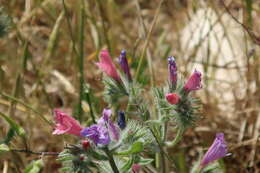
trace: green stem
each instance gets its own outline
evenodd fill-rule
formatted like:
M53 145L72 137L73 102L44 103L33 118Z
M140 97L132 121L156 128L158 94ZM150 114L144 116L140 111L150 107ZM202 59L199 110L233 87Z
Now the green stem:
M93 109L91 102L92 104L91 99L89 92L87 92L86 95L86 99L89 106L90 111L90 115L92 119L92 121L95 125L96 123L96 122Z
M106 22L106 17L104 16L106 16L104 8L103 9L101 0L97 0L96 2L97 2L99 10L100 15L102 20L101 19L102 24L102 28L104 33L105 40L108 48L108 50L113 56L112 52L113 53L112 51L110 42L108 32L108 27L106 27L105 20Z
M84 25L85 27L84 22L84 1L82 0L81 4L80 15L80 31L79 54L79 67L80 77L79 81L80 83L80 93L78 109L78 118L81 123L82 119L83 110L82 106L82 102L84 95Z
M165 143L167 147L172 147L176 145L181 139L183 135L184 129L183 127L180 127L177 132L177 134L175 138L170 142L167 142Z
M114 173L120 173L117 167L112 154L109 150L107 146L105 149L104 147L104 150L106 154L108 157L110 165L113 170Z

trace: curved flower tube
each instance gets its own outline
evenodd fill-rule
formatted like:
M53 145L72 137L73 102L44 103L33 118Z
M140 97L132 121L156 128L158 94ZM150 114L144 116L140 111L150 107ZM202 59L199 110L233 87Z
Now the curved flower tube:
M64 133L71 134L81 137L80 132L83 128L79 123L79 122L72 117L57 109L54 110L55 116L56 126L54 132L53 130L53 134L59 135Z
M220 133L216 134L216 137L213 143L208 150L204 156L200 164L200 165L202 168L204 167L211 162L212 162L228 155L227 152L227 147L225 142L224 135L223 133Z
M102 50L99 57L100 61L101 62L96 63L97 66L110 77L117 81L121 81L121 79L118 73L117 73L115 65L114 65L112 60L109 54L108 50Z
M201 79L201 72L200 72L195 69L195 70L188 80L185 84L184 86L184 90L188 92L201 89L202 88Z

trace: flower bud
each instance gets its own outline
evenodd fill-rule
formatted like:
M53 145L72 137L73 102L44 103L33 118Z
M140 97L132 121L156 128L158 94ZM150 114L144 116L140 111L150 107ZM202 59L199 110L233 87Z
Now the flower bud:
M121 128L119 129L124 129L126 126L125 113L121 111L119 111L118 114L118 122L117 122L119 127Z
M82 143L82 147L85 151L86 150L89 148L90 144L88 140L83 140Z
M79 159L82 161L86 160L85 159L85 157L82 153L82 155L80 155Z
M133 164L132 166L132 170L134 173L138 173L140 171L141 167L139 164Z
M169 79L172 85L172 86L176 86L177 82L177 68L176 64L175 59L173 56L169 56L171 57L168 57L168 67L169 75Z
M100 54L100 58L99 56L100 61L97 63L96 64L100 69L110 77L119 82L121 82L121 79L112 60L108 51L106 50L102 50Z
M201 89L202 88L201 79L201 73L195 69L195 70L186 83L185 82L184 89L187 93L188 92Z
M179 102L180 98L176 93L167 93L169 94L165 94L167 95L165 96L167 100L170 104L177 104Z
M119 63L122 70L123 70L129 81L132 81L132 77L131 76L129 67L128 62L126 56L126 51L124 50L122 50L119 57Z

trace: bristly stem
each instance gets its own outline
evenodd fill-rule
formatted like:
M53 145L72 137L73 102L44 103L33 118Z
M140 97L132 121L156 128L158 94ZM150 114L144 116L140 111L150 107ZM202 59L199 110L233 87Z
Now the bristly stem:
M117 167L112 154L109 150L108 147L105 147L104 150L106 154L108 157L110 165L113 170L114 173L120 173Z
M184 131L184 127L180 127L177 132L176 136L171 142L167 142L165 143L167 147L172 147L176 145L181 139L183 135Z
M81 123L82 119L83 110L82 105L82 101L84 97L84 31L85 23L84 17L85 19L84 10L84 2L83 0L81 1L80 18L80 34L79 39L80 37L79 48L79 60L78 64L79 66L80 80L79 78L80 86L80 94L79 98L78 113L78 118Z
M85 86L85 90L84 88L85 92L84 90L85 95L85 99L87 102L89 106L91 119L92 119L93 124L97 124L96 123L95 117L92 105L90 91L89 92L90 88L89 89L87 85L85 85Z

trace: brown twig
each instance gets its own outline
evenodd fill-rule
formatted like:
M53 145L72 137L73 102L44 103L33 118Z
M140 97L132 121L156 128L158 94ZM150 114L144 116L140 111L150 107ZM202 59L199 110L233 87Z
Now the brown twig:
M9 151L15 152L19 152L31 154L40 155L51 155L55 156L59 155L59 152L37 152L25 149L12 149Z
M221 2L227 13L233 18L235 22L242 26L248 34L255 44L260 45L260 36L258 36L253 32L251 28L248 27L239 21L230 11L226 5L225 6L224 0L221 0Z

